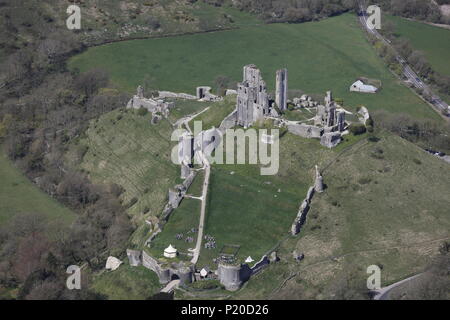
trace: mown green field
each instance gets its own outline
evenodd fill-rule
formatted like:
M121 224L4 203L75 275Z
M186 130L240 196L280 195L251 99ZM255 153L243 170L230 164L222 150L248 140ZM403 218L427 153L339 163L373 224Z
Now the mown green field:
M0 224L4 224L10 218L19 213L38 213L46 216L53 221L58 220L64 223L70 224L76 217L75 213L57 202L34 185L7 159L0 146Z
M228 31L154 39L126 41L92 48L70 60L69 67L84 71L99 67L108 70L114 82L123 89L133 92L145 77L151 77L158 89L194 93L195 87L201 85L212 85L215 78L219 75L225 75L236 81L242 80L242 66L251 63L256 64L261 70L270 90L274 92L275 70L286 66L289 71L289 88L302 90L310 94L321 94L331 89L336 97L344 98L345 108L366 105L370 110L383 109L394 112L405 112L418 117L440 118L436 113L394 78L366 40L354 15L346 14L317 22L298 24L275 24L245 27ZM382 80L383 90L374 96L349 92L349 87L358 76Z
M385 17L394 23L396 28L396 36L403 37L409 40L414 49L422 51L427 58L433 69L442 74L450 76L450 30L429 25L424 23L412 21L400 17L390 16Z

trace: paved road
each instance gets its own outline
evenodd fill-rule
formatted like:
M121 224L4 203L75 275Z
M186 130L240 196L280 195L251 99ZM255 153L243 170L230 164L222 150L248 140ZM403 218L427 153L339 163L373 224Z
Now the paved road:
M179 286L181 280L177 279L169 282L160 292L169 293L173 291L173 290Z
M395 283L389 286L379 289L381 290L374 291L377 293L376 294L373 299L374 300L389 300L389 294L391 290L399 286L416 278L422 275L422 273L416 275L405 279Z
M202 193L201 199L202 198L201 210L200 219L198 230L196 246L194 250L194 254L191 263L195 264L197 263L201 248L203 236L206 207L207 193L209 184L210 172L210 165L208 161L204 155L202 151L199 151L199 155L203 162L205 170L205 174Z
M366 11L367 7L364 0L359 0L359 5L360 9L359 18L360 22L367 31L378 39L382 41L385 45L389 46L397 53L396 60L404 67L403 72L404 77L408 79L408 80L415 88L422 89L431 93L432 97L431 104L440 110L450 110L449 105L445 102L437 95L432 92L428 85L423 82L420 78L407 63L405 59L400 56L397 52L392 46L390 41L385 38L375 29L371 29L367 24L367 19L368 19Z

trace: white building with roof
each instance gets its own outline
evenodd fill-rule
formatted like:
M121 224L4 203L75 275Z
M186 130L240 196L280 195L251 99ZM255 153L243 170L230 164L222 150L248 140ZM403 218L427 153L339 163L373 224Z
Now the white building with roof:
M356 82L351 85L350 90L352 92L374 93L378 92L378 88L374 86L370 85L364 84L364 82L360 80L357 80Z

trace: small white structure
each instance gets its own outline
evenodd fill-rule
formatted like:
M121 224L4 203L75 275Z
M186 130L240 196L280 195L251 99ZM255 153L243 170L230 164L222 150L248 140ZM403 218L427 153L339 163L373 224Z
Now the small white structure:
M374 86L365 84L360 80L357 80L356 82L351 85L350 90L352 92L374 93L378 92L378 88Z
M164 257L171 258L175 258L177 255L177 249L175 248L170 244L164 251Z
M245 263L250 263L254 261L251 257L252 256L248 256L245 261Z
M105 268L112 271L116 270L123 262L117 258L112 256L109 256L107 259Z
M208 271L204 268L202 270L201 268L200 275L200 276L204 278L208 275Z

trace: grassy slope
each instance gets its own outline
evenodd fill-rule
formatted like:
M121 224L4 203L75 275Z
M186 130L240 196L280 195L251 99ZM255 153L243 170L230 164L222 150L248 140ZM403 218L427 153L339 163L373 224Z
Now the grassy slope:
M382 139L376 143L362 141L344 154L325 171L324 176L328 188L325 193L315 196L305 225L299 237L293 238L284 243L280 251L282 261L254 279L235 297L240 298L327 298L326 290L341 273L353 272L353 277L363 285L367 279L366 268L372 264L382 265L382 286L394 282L420 271L428 262L430 256L436 253L441 239L449 238L450 225L448 208L450 204L447 194L450 187L450 172L446 163L425 153L410 143L395 136L383 134ZM295 263L292 258L294 248L305 254L305 260L299 264ZM289 281L279 290L281 282L297 271L298 276ZM383 150L382 159L372 157L377 148Z
M167 120L162 121L157 125L150 125L151 115L139 116L136 111L120 109L104 115L97 121L92 122L84 137L78 144L87 145L89 149L83 159L81 167L88 172L92 180L105 183L115 183L121 185L125 190L123 197L124 204L128 204L135 197L139 201L129 209L129 213L134 217L135 221L143 222L144 218L160 214L167 198L168 189L174 185L179 175L179 168L170 161L170 156L172 145L170 139L173 128Z
M239 82L242 77L242 65L255 63L262 71L269 88L274 89L275 71L283 66L289 68L289 85L291 89L300 89L311 94L321 94L332 88L335 96L343 98L346 106L354 107L363 104L372 109L384 109L396 112L406 112L416 116L438 118L436 114L417 97L394 78L374 52L366 40L353 15L348 14L318 22L299 24L273 24L214 33L190 35L167 38L129 41L92 48L70 60L70 68L78 67L81 71L96 67L103 67L109 71L114 81L123 88L132 92L147 74L154 78L159 88L177 91L193 92L195 87L199 85L211 84L217 75L226 75ZM348 88L355 78L361 76L383 80L383 90L377 95L367 95L349 92Z
M218 7L198 1L193 4L189 1L171 0L156 1L140 0L84 0L80 6L83 15L82 22L83 38L95 43L102 43L104 39L116 40L128 37L144 37L191 32L197 32L206 30L231 28L251 24L261 23L255 16L226 6ZM43 4L52 14L61 25L61 27L65 27L67 3L63 2L48 1L50 4ZM150 21L158 21L160 25L157 29L152 28ZM224 16L229 15L231 20Z
M130 267L126 261L116 271L106 271L94 278L94 283L91 289L106 296L111 300L138 300L147 298L158 292L160 286L158 278L156 274L142 266L136 267Z
M197 238L197 233L189 233L187 232L193 228L198 228L200 213L200 207L201 203L200 200L194 199L184 199L178 208L172 214L168 222L164 227L164 231L155 238L150 249L149 250L152 255L156 257L162 257L164 249L171 243L181 254L179 258L189 260L191 259L186 255L189 248L194 248ZM176 240L175 235L181 233L185 237L181 240ZM186 242L185 239L188 236L194 237L194 241L191 243Z
M21 213L38 213L45 214L49 219L56 220L60 220L69 224L75 219L75 213L66 208L40 190L34 185L9 161L1 149L0 158L0 224L4 223L16 214Z
M340 149L334 150L329 150L322 147L317 140L304 139L287 133L280 141L280 165L278 173L273 176L260 176L259 165L213 165L205 227L205 233L215 236L218 247L214 250L202 249L199 263L210 265L212 258L216 257L223 245L228 244L241 245L238 256L241 261L249 256L258 261L263 254L278 244L280 240L289 234L290 227L297 213L299 205L306 195L307 189L313 184L313 169L315 164L324 164L337 155ZM355 143L355 140L347 143Z
M399 17L389 16L386 18L395 23L396 29L396 33L398 36L407 38L411 43L414 48L423 52L434 69L442 74L450 76L450 65L449 61L450 57L450 30L429 25L424 23L407 20Z
M223 119L231 113L236 107L236 97L237 96L233 95L228 96L222 101L212 104L210 104L210 108L190 121L189 124L191 130L194 130L196 121L202 121L202 129L206 130L212 127L219 127Z

